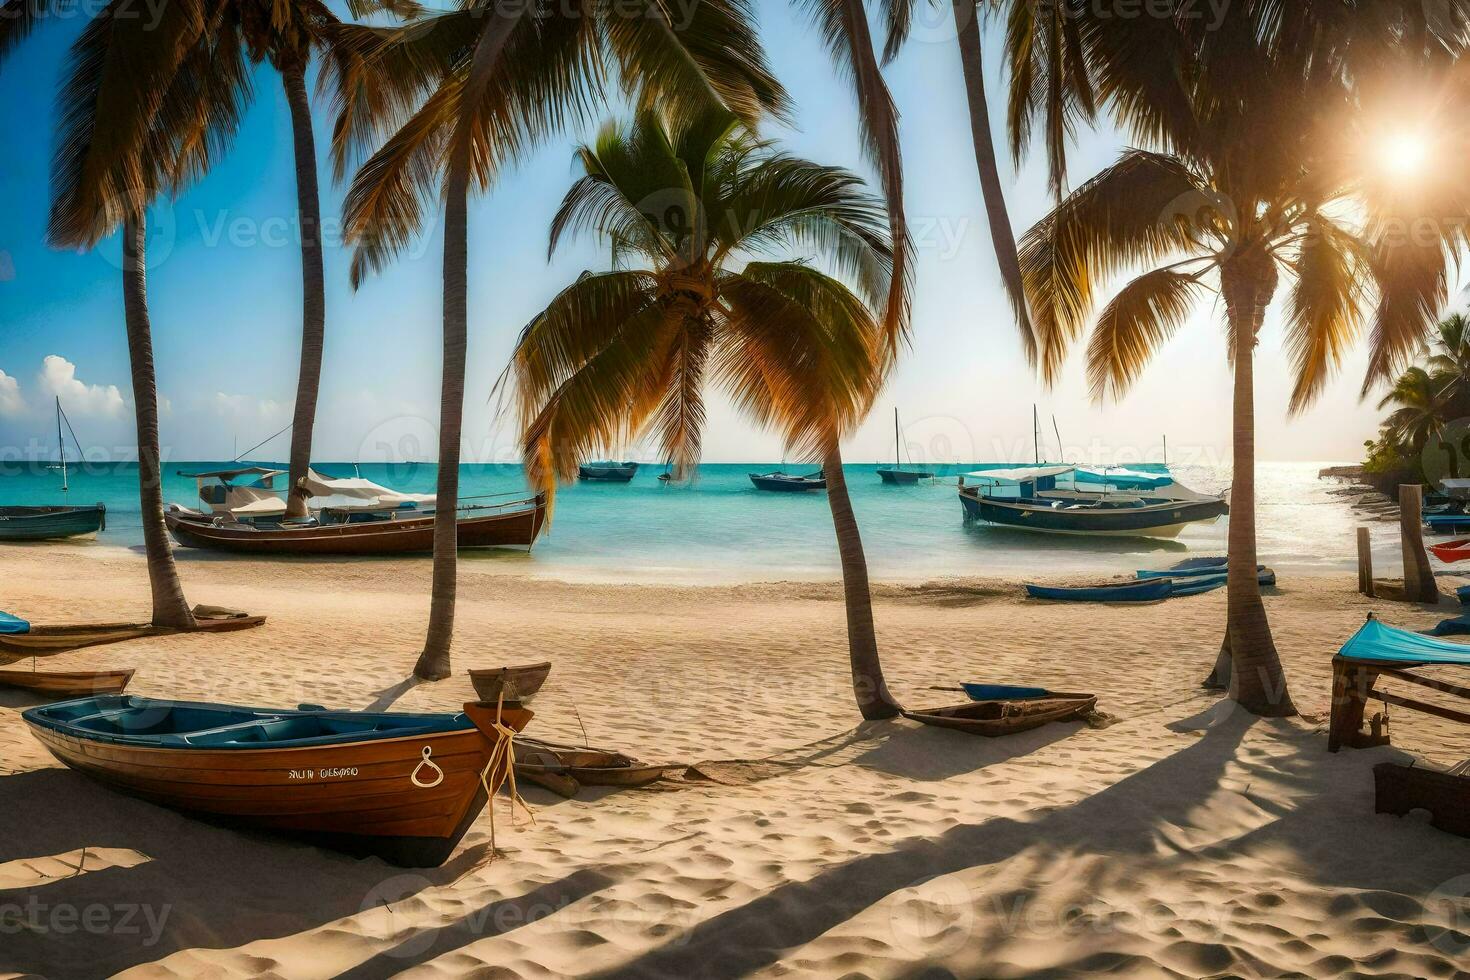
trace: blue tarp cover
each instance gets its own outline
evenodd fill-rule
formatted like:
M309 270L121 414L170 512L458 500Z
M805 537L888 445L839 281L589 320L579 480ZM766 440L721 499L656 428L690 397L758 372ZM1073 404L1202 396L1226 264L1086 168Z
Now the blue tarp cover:
M1338 656L1359 662L1395 665L1437 664L1470 666L1470 646L1436 639L1416 633L1384 625L1375 619L1367 622L1340 650Z
M24 634L30 632L30 622L4 612L0 612L0 634Z

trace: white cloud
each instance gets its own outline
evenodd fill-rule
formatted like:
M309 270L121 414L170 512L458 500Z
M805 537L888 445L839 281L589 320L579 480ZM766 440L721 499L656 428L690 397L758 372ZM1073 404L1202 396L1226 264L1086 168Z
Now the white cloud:
M0 369L0 416L13 416L23 414L25 410L25 404L20 392L19 383L17 379L8 375Z
M122 414L125 404L117 385L89 385L76 378L76 365L57 354L45 356L38 379L41 391L49 398L59 397L65 410L73 416L93 416L116 417Z

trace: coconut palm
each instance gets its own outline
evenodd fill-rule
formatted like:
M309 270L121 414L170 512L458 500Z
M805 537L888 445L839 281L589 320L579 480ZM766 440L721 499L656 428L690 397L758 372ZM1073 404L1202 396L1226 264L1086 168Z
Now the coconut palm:
M1298 412L1316 399L1371 312L1369 384L1389 376L1417 348L1447 295L1447 276L1461 232L1446 226L1419 236L1385 233L1407 214L1457 214L1470 199L1463 177L1446 171L1416 182L1412 189L1374 176L1360 156L1348 150L1376 123L1371 68L1418 62L1417 53L1359 44L1356 72L1340 54L1348 47L1329 26L1297 44L1285 43L1262 5L1228 21L1215 32L1179 30L1174 49L1161 54L1181 69L1175 75L1192 110L1189 120L1156 119L1155 151L1134 148L1067 198L1023 238L1021 262L1046 376L1054 379L1069 347L1082 333L1096 303L1096 285L1123 270L1147 270L1120 289L1098 314L1087 351L1088 375L1094 398L1123 395L1159 348L1212 293L1223 301L1228 357L1234 371L1233 430L1234 460L1229 548L1227 640L1233 662L1232 696L1254 713L1278 715L1295 713L1260 596L1256 575L1253 363L1264 314L1284 278L1290 285L1285 341L1296 377L1289 410ZM1446 153L1462 143L1446 136Z
M578 232L592 232L611 248L612 270L584 273L524 329L508 370L515 383L527 470L537 487L552 493L558 480L571 480L581 459L645 434L655 438L676 479L687 479L700 459L707 389L716 384L756 423L779 432L791 452L821 458L843 571L852 678L859 707L866 718L890 717L899 710L884 684L874 629L865 558L843 475L839 441L865 414L892 358L881 315L893 276L892 247L881 202L864 192L860 179L846 171L789 156L757 138L728 112L712 111L685 125L671 125L647 111L622 126L610 124L577 154L585 174L568 191L551 227L551 249Z
M345 228L357 247L352 270L353 284L385 265L421 228L426 200L444 200L443 353L432 601L426 642L414 672L423 679L438 679L449 675L456 583L456 521L468 310L468 198L472 187L487 190L504 166L567 122L579 120L601 98L607 77L616 72L634 103L659 106L674 118L689 118L713 105L725 105L745 119L787 111L784 92L769 71L744 0L699 0L675 27L670 8L653 0L615 5L578 0L549 11L535 4L474 0L455 12L425 19L360 48L359 57L376 66L387 85L345 100L335 142L339 164L386 132L392 134L358 171L345 204Z
M1386 436L1409 453L1418 453L1433 439L1442 435L1445 427L1453 418L1449 409L1452 393L1450 378L1433 375L1424 368L1416 365L1402 373L1377 406L1381 409L1397 406L1384 420L1383 429Z
M179 0L173 17L148 25L125 0L115 0L90 20L73 46L58 100L59 120L52 177L53 191L49 239L57 247L88 248L120 229L124 309L136 418L141 511L155 625L189 629L196 625L178 578L163 517L157 396L147 295L146 208L158 196L175 192L200 175L237 129L241 112L238 94L247 72L238 44L213 10L194 0ZM4 58L47 12L45 3L8 3L0 17L0 58Z

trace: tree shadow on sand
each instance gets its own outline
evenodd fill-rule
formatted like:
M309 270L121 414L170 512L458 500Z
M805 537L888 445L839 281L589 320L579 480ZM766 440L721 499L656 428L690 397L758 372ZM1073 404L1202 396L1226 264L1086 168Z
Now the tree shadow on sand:
M607 973L603 977L690 976L731 979L772 965L787 951L803 946L893 894L937 876L999 864L1037 844L1063 851L1126 856L1148 862L1170 848L1161 838L1167 825L1189 825L1192 813L1218 789L1227 766L1240 763L1241 743L1258 720L1241 711L1216 709L1210 726L1195 742L1070 806L1043 813L1036 820L992 819L979 824L957 826L932 839L909 839L887 852L853 858L806 881L787 883L744 905L709 919L671 942ZM1322 795L1326 779L1342 777L1344 765L1322 767L1326 743L1318 736L1298 731L1302 750L1293 757L1292 773L1304 793ZM1310 836L1326 813L1293 812L1291 831L1274 830L1282 813L1257 832L1310 855ZM1422 862L1404 876L1406 883L1438 880ZM1241 844L1211 844L1223 854Z
M488 843L464 849L439 869L395 869L378 859L357 859L278 837L218 826L112 792L66 769L41 769L0 778L0 813L5 813L6 831L0 838L0 864L110 847L135 851L147 859L130 867L107 867L34 882L22 888L0 889L0 908L21 910L21 928L6 928L0 946L0 971L71 977L105 976L194 947L231 948L259 940L293 935L377 907L386 887L393 902L453 882L488 858ZM77 928L75 914L98 906L113 910L130 909L130 928ZM547 901L584 893L604 879L584 873L532 892ZM74 916L64 937L54 913ZM386 960L378 969L365 965L364 977L388 974ZM487 922L516 921L490 907ZM413 961L394 958L400 971Z

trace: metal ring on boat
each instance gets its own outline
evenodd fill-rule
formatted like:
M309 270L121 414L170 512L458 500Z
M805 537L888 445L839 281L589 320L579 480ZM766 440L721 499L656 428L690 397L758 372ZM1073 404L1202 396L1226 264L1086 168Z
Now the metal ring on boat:
M431 760L432 751L430 746L423 746L422 751L422 759L411 775L411 780L416 787L423 788L433 788L443 782L444 776L442 769ZM435 774L432 781L426 782L420 779L419 773L427 765Z

